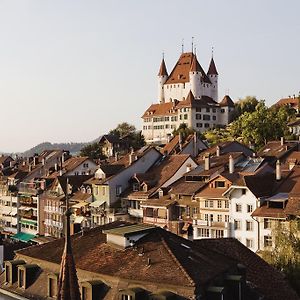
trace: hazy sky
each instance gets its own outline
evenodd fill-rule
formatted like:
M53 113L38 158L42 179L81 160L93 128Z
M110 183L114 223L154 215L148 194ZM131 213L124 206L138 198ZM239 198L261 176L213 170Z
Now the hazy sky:
M219 73L219 94L221 98L228 90L234 100L249 95L254 95L270 104L280 98L299 93L300 65L300 1L264 0L217 0L213 1L191 0L121 0L117 1L69 0L0 0L0 80L1 134L0 151L23 151L41 142L90 141L125 120L141 127L140 117L149 104L157 102L157 74L163 50L168 70L172 68L181 51L181 42L184 37L186 51L191 51L191 36L195 37L198 59L206 71L211 55L211 47L215 46L214 57Z

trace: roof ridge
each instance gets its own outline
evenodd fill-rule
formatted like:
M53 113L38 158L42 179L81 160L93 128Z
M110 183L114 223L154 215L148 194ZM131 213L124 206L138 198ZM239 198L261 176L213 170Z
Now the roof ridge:
M195 286L195 284L194 280L193 280L185 269L174 254L173 253L170 248L166 240L162 235L161 237L162 243L166 249L167 251L174 261L178 266L183 273L191 284L194 286Z

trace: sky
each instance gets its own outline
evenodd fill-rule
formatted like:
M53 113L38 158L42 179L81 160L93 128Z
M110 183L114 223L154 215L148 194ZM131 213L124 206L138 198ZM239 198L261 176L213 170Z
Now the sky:
M163 51L168 71L172 69L180 54L183 38L185 52L191 51L191 42L193 36L199 62L206 71L212 54L210 49L214 46L214 57L219 74L219 98L228 93L235 100L251 95L265 100L269 106L280 98L299 93L300 65L300 0L290 0L225 0L206 1L200 0L153 0L149 1L133 0L30 0L0 0L0 90L1 134L0 151L13 152L26 150L41 142L88 142L126 121L141 129L141 116L148 106L157 102L157 75Z

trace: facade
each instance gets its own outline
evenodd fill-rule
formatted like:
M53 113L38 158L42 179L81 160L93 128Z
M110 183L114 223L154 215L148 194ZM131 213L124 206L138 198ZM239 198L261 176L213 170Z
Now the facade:
M234 110L234 103L227 94L223 100L219 102L218 93L218 73L212 57L209 68L206 74L197 59L196 54L192 53L182 53L182 54L169 76L163 59L158 76L158 97L159 103L151 105L142 116L143 122L143 127L142 132L147 143L167 143L168 139L172 136L172 132L181 124L184 123L198 132L203 132L211 128L218 126L225 126L230 122L232 113Z

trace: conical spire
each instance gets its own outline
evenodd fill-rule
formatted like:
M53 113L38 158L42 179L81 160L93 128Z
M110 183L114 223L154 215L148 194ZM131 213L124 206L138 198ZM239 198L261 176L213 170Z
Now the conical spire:
M70 233L70 217L71 213L68 204L68 180L67 178L66 199L66 219L65 242L65 246L64 251L62 256L61 265L58 283L58 287L57 300L80 300L80 294L77 275L76 270L74 259L72 251Z
M158 76L168 76L167 69L165 63L164 58L163 58L161 63L159 71Z
M191 90L190 89L188 96L187 94L186 100L189 104L190 103L195 100L195 98Z
M199 72L203 71L201 69L201 67L199 63L195 54L193 54L192 62L190 70L192 72Z
M158 76L168 76L167 68L165 62L164 57L161 62L158 74Z
M212 56L211 61L209 66L208 73L206 74L211 75L218 75L218 74L215 64L213 57Z

